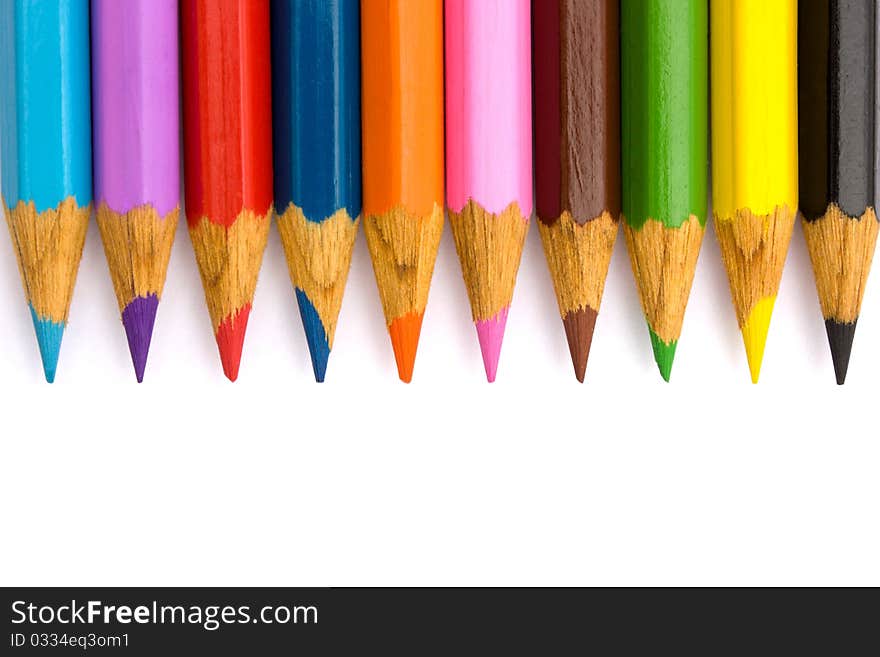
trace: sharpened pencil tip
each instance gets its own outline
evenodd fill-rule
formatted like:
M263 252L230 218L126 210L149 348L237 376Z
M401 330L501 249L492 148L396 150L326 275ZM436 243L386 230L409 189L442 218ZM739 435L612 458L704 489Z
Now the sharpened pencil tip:
M754 306L741 330L749 367L752 383L758 383L771 318L776 297L772 296L760 299Z
M678 341L674 340L668 343L663 341L649 326L649 332L655 361L662 377L666 383L670 381L672 367L676 351Z
M317 383L323 383L325 380L327 366L329 358L329 350L325 355L317 354L312 354L311 357L314 377Z
M826 319L825 323L837 385L841 385L845 383L857 321L857 319L851 323L839 322L832 319Z
M137 297L124 308L121 317L125 331L132 361L138 383L143 381L145 369L150 347L152 334L159 302L157 295L152 294L145 297Z
M567 313L563 319L564 326L570 354L576 377L579 382L583 384L591 346L597 314L595 310L589 307L583 307Z
M235 382L238 377L243 346L251 305L246 303L238 312L223 320L217 330L216 337L224 373L230 381Z
M410 383L412 379L415 359L417 352L423 318L423 314L413 313L408 313L394 319L388 328L397 365L400 380L406 383Z
M41 357L45 378L48 383L53 383L55 379L61 344L65 327L65 323L57 323L47 319L41 319L33 308L29 306Z
M305 292L299 288L294 288L308 346L315 380L320 383L324 382L331 349L329 344L324 325L317 310Z
M496 377L500 354L505 330L509 307L505 307L493 317L487 320L476 321L475 324L478 335L484 366L488 382L493 383Z

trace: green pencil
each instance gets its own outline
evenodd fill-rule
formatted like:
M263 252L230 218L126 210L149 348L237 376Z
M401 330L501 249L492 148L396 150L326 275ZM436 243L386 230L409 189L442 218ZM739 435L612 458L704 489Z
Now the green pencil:
M639 293L648 324L655 360L664 379L668 382L705 228L707 201L707 55L708 45L707 0L623 0L621 6L622 159L624 232Z

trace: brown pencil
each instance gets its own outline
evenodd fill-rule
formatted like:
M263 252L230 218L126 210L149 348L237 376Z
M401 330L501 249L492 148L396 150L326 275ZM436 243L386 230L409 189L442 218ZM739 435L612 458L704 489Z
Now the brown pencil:
M548 0L533 3L535 172L538 223L577 379L583 382L593 334L617 232L620 207L619 78L619 20L617 0Z

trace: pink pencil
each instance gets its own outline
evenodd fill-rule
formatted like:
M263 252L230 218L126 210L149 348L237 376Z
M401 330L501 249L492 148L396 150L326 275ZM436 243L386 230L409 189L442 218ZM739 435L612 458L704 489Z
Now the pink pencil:
M449 0L445 1L447 198L450 220L489 382L495 379L503 336L532 207L531 71L530 4L528 0Z

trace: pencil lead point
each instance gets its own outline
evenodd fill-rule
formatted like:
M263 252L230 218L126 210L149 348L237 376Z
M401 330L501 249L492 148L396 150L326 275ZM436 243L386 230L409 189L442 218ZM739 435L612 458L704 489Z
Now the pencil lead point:
M295 292L306 337L313 369L315 380L320 383L324 381L330 353L330 348L323 323L316 309L304 291L295 287Z
M758 383L771 318L776 297L772 296L762 298L755 304L741 330L747 357L752 383Z
M649 327L649 331L654 357L661 375L665 382L669 382L678 340L673 340L670 342L665 342Z
M597 316L597 312L589 307L583 307L567 313L563 319L564 326L570 354L576 377L579 382L583 383L585 378L585 372L587 365Z
M850 323L838 322L832 319L826 319L825 323L837 384L841 386L845 383L857 321L857 319Z
M235 382L238 377L243 346L251 305L248 303L232 315L223 320L217 330L216 337L224 373L230 381Z
M475 322L487 379L491 383L495 381L500 354L505 330L509 307L505 307L492 318Z
M394 319L388 328L397 365L400 380L406 383L410 383L412 379L415 359L417 352L423 318L423 314L411 312Z
M121 316L126 335L132 361L138 383L143 381L159 300L154 293L144 297L140 296L132 300L124 309Z
M53 383L55 378L62 339L65 327L64 323L57 323L47 318L42 320L33 308L29 306L43 366L45 378L48 383Z

